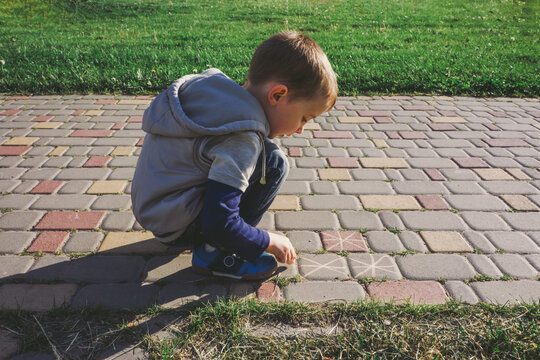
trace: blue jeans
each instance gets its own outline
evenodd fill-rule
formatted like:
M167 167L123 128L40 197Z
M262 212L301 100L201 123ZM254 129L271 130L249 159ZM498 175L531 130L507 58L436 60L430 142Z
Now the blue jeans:
M249 180L249 184L242 196L239 207L239 215L249 225L256 227L274 200L281 186L287 177L289 171L289 167L287 159L285 155L276 144L275 144L266 137L265 142L266 168L266 184L261 184L260 180L262 176L262 151L257 163L256 167ZM198 216L188 227L177 243L184 244L193 243L197 246L205 242L209 242L213 246L221 248L220 244L214 244L205 239L202 233L200 218Z

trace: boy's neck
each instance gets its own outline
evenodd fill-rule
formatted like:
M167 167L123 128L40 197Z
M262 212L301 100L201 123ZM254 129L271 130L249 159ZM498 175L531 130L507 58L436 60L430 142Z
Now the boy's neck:
M254 86L247 83L242 86L246 91L247 91L254 97L255 97L263 109L266 115L268 113L267 111L268 103L266 98L267 96L267 91L265 86Z

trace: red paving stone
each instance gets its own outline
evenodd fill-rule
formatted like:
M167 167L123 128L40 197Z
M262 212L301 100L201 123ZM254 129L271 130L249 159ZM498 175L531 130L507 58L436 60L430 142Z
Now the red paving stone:
M390 139L401 139L401 138L398 133L397 131L387 131L385 132L389 140Z
M452 160L462 168L489 168L489 165L479 158L452 158Z
M336 252L346 250L344 251L357 252L367 252L368 249L361 233L354 231L323 231L320 235L324 248L328 251L332 251Z
M428 139L428 138L423 132L415 131L399 131L399 133L403 139Z
M16 115L22 111L23 110L13 109L8 109L10 110L6 110L0 113L0 116L9 116Z
M258 288L256 292L257 297L260 301L265 302L271 302L276 301L276 302L280 300L280 289L278 285L272 282L263 282Z
M151 100L155 98L155 96L151 95L139 95L134 98L137 100Z
M111 129L114 130L120 130L124 128L126 124L127 123L122 122L118 122L116 123L115 123Z
M352 134L348 131L325 131L321 130L319 131L313 131L313 134L314 138L338 139L351 139L353 138Z
M346 110L345 106L341 105L336 105L333 107L337 110Z
M106 137L110 136L113 132L112 130L76 130L68 136L73 137L89 137L91 138Z
M356 158L346 157L328 157L327 160L331 168L359 168L360 166Z
M427 124L435 131L452 131L457 129L451 124L445 123L444 123L430 123L432 124Z
M289 147L288 150L288 155L291 157L298 157L302 156L302 149L299 147Z
M5 146L0 146L0 156L18 156L22 155L32 147L29 146L25 146L15 145L17 146L11 145L7 145Z
M62 245L70 233L67 231L46 231L40 233L39 236L35 239L31 245L26 251L31 252L51 252L59 251Z
M142 116L130 116L130 118L126 121L131 123L133 122L134 123L138 123L142 122Z
M439 170L435 169L424 169L424 171L428 176L431 180L436 181L442 181L446 180L445 178Z
M37 184L30 192L30 193L35 194L51 194L55 192L64 182L65 181L51 180L45 180Z
M529 146L529 144L521 139L514 138L516 139L483 139L489 146L496 147L524 147Z
M55 117L53 116L48 115L46 116L38 116L36 117L31 121L36 122L46 122Z
M107 105L116 104L117 102L117 100L111 99L100 99L93 103L99 105Z
M80 110L76 110L71 114L74 116L78 116L82 115L87 111L83 109Z
M84 167L102 167L106 166L109 161L111 160L111 156L92 156L87 160L83 166Z
M376 122L377 123L393 123L393 121L388 117L384 117L376 116L378 117L374 117L374 119Z
M427 209L428 210L449 210L450 208L448 205L440 195L417 195L416 198L421 205L423 207Z
M47 213L35 227L38 230L67 230L71 229L90 230L98 227L106 212L96 211L81 211L77 212L73 211L53 211Z
M381 300L387 302L391 300L396 304L400 304L405 303L409 299L412 304L420 304L424 303L429 304L443 304L446 302L447 298L444 288L439 282L433 281L387 281L385 282L374 282L370 283L366 286L369 295L375 300Z
M389 111L382 111L358 110L357 112L359 116L366 117L388 117L392 116L391 112Z

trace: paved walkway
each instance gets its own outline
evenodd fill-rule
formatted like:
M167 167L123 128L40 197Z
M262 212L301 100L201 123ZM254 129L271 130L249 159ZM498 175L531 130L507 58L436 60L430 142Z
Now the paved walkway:
M298 264L282 268L280 282L250 283L200 277L190 270L190 255L162 245L136 223L130 209L130 183L144 135L140 128L141 116L153 97L141 96L0 96L0 254L0 307L46 310L58 305L79 306L99 304L115 308L147 307L154 303L174 307L189 301L227 295L254 296L264 300L339 301L370 297L385 300L442 303L453 297L468 302L538 302L540 295L540 105L539 99L487 99L452 97L341 97L333 110L310 123L302 135L276 140L289 155L291 169L289 178L260 226L266 229L286 232L299 252Z

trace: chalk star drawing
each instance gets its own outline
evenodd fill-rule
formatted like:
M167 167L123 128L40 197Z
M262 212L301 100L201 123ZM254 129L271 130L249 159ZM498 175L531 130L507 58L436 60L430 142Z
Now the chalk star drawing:
M301 268L304 272L303 276L307 277L315 272L322 270L327 270L337 273L342 276L346 276L346 273L344 271L346 269L342 263L339 263L339 265L330 265L336 262L338 262L343 258L337 257L323 264L316 261L310 258L302 258ZM307 268L312 269L311 271L306 271ZM310 262L307 264L304 262Z
M391 258L389 256L385 255L374 256L373 254L363 254L362 256L365 260L360 260L355 257L348 257L351 267L358 271L358 274L356 274L355 278L366 277L382 277L381 273L390 275L391 276L396 276L397 278L401 278L401 275L397 269L397 267L391 262ZM381 263L386 262L386 265Z
M327 232L322 232L321 236L326 250L331 251L341 251L345 250L350 251L367 251L365 243L361 234L357 232L351 231L329 231Z

